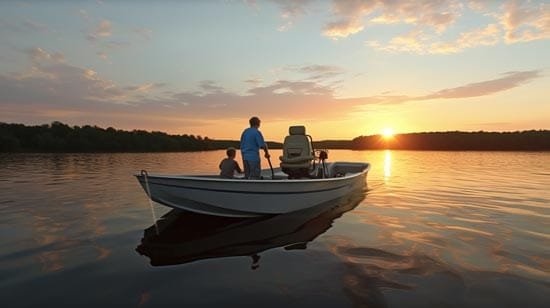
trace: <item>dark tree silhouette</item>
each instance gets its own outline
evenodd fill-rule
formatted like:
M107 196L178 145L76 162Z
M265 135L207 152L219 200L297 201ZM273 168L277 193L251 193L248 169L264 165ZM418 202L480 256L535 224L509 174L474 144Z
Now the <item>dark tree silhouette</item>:
M0 152L153 152L198 151L224 149L231 147L239 148L239 140L214 140L207 137L188 135L171 135L157 131L149 132L142 130L125 131L109 127L105 129L100 127L87 125L71 127L63 123L55 121L49 125L28 126L21 124L0 123ZM379 135L363 136L357 137L352 140L331 140L314 142L314 148L319 149L352 149L356 150L373 149L432 150L493 150L524 151L550 151L550 130L531 130L518 132L437 132L402 134L387 139ZM282 147L282 143L268 142L268 146L273 149Z
M115 129L111 127L105 129L95 126L86 125L81 127L77 126L71 127L60 122L54 122L50 125L28 126L21 124L12 124L0 123L0 152L149 152L172 151L197 151L208 150L215 146L209 139L190 135L171 135L161 132L149 132L141 130L126 131Z
M414 150L461 150L516 151L546 151L550 150L550 131L546 130L528 130L530 131L506 132L461 132L457 131L447 132L434 132L420 133L400 134L390 138L385 138L381 135L361 136L353 139L351 145L353 149L361 150L366 149L391 149Z

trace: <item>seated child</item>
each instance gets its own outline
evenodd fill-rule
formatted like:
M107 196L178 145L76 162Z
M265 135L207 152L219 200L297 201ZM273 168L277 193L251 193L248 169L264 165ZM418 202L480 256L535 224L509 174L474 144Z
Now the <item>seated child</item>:
M236 155L236 150L232 147L231 147L226 150L227 157L220 162L219 167L221 171L219 175L223 178L234 178L234 172L236 171L239 173L243 173L238 163L234 160Z

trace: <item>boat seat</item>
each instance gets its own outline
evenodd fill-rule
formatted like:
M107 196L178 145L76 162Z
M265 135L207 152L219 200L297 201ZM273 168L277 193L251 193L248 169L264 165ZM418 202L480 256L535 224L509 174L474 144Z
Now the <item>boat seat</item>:
M310 137L306 135L304 126L291 126L289 129L289 135L285 137L283 145L283 154L279 157L281 162L280 165L282 171L289 175L289 178L296 178L308 176L314 160L315 159L311 142L310 141Z

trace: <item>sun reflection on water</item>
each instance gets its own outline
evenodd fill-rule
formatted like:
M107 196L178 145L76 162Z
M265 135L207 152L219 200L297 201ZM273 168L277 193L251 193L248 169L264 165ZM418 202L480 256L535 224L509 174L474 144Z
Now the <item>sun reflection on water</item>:
M391 152L390 150L386 150L385 152L384 165L384 181L386 182L388 181L390 176L391 176Z

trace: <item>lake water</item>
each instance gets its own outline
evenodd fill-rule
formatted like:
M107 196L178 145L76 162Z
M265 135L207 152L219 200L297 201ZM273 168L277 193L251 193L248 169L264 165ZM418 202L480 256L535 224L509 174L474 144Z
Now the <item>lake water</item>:
M148 200L132 174L141 169L161 173L191 174L215 172L225 151L154 154L1 154L0 159L0 293L2 307L151 307L155 306L334 307L550 307L550 153L492 152L344 151L330 150L329 160L366 161L373 165L367 179L369 191L325 205L326 210L306 214L253 220L213 218L181 213L156 237L150 228L143 240L144 230L153 225L153 215ZM157 203L153 208L156 218L169 211Z

